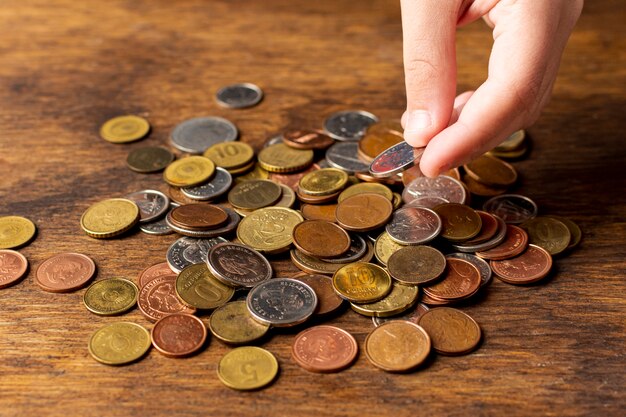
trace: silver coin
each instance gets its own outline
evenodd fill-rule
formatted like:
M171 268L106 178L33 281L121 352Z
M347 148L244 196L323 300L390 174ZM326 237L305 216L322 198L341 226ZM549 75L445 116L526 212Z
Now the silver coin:
M403 314L397 316L389 317L381 318L383 317L372 317L372 320L375 327L377 327L386 322L396 320L404 320L409 321L415 324L418 324L419 320L423 314L431 309L423 303L417 303L415 307L408 311Z
M189 198L195 200L205 201L215 199L228 191L233 182L232 175L226 170L220 167L216 167L215 176L207 183L192 187L187 187L181 188L182 193Z
M327 163L332 167L343 170L350 174L358 172L367 172L369 168L369 164L359 159L358 154L358 143L354 142L338 142L333 145L327 150L325 155Z
M385 229L393 241L402 245L416 245L428 242L435 238L440 232L442 228L442 222L437 213L430 209L423 207L410 207L398 209L394 212L390 221L387 225Z
M409 203L406 204L402 207L420 207L433 208L437 206L442 204L449 203L449 201L443 197L433 196L428 196L422 197L417 198Z
M324 130L328 135L337 140L344 141L357 141L361 139L370 125L374 123L378 122L378 118L374 115L368 112L360 110L351 110L349 111L342 111L331 114L324 122Z
M519 224L536 216L538 212L538 208L535 202L529 198L518 194L503 194L492 198L485 202L482 209L487 212L498 216L507 223L514 224Z
M174 233L174 230L168 226L165 216L160 219L152 222L146 223L140 225L140 230L146 234L155 235L166 235ZM169 211L173 210L172 209L181 206L177 202L170 201Z
M325 262L334 263L347 263L354 262L358 260L365 254L367 250L367 246L365 241L360 235L356 234L350 234L351 244L349 250L340 258L336 258L330 259L322 258L321 260Z
M269 324L278 327L286 327L299 324L307 320L314 312L318 301L317 296L313 289L308 285L295 279L287 278L275 278L263 282L251 289L248 295L246 302L248 309L255 319L263 323Z
M209 249L217 244L227 242L227 240L221 237L206 239L202 239L187 237L181 237L172 244L167 250L166 259L167 263L174 272L179 273L186 267L193 264L202 263L206 262Z
M149 223L165 215L169 208L170 200L168 196L156 190L144 190L128 194L125 198L135 202L139 209L140 213L140 223Z
M238 129L232 122L220 117L210 116L212 117L200 117L187 120L177 125L171 133L171 141L172 145L182 151L194 154L201 154L208 148L217 143L237 140L238 134Z
M506 233L507 229L506 224L500 217L494 216L498 223L498 229L495 236L489 240L485 242L478 244L473 245L455 244L450 245L455 249L460 252L469 253L477 252L486 251L495 247L502 243L506 237Z
M197 230L189 229L178 226L171 221L171 215L169 212L165 219L168 226L176 232L185 236L200 238L213 238L230 233L236 229L241 219L241 218L232 208L222 207L228 213L228 219L225 225L219 228L201 231Z
M263 97L263 91L257 86L250 83L241 83L226 86L220 89L216 94L216 99L219 104L224 107L238 109L251 107L259 103Z
M492 271L489 265L489 263L475 255L466 253L452 253L447 255L446 254L446 258L452 258L464 260L469 262L476 266L480 273L481 281L480 287L487 285L491 281L492 277Z
M403 141L390 147L374 158L369 167L369 173L376 178L384 178L389 177L406 170L418 164L424 151L425 147L415 148Z
M247 246L236 243L224 243L210 248L207 259L207 265L216 278L225 284L234 287L244 287L251 288L264 281L269 280L272 276L272 268L268 260L259 252Z
M402 198L405 203L409 203L418 198L425 197L440 197L445 199L452 203L465 204L467 197L467 193L463 185L460 181L448 176L442 175L435 178L423 177L418 177L406 186L402 194Z

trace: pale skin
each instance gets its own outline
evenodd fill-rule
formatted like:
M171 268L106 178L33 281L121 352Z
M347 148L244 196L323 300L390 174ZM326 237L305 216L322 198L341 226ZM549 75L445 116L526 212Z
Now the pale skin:
M403 33L403 45L407 108L402 117L406 141L414 147L426 147L419 166L426 176L434 177L451 168L462 165L491 149L515 131L533 124L550 98L564 48L582 9L583 0L401 0ZM491 53L486 81L474 91L468 91L456 96L456 73L455 38L456 28L481 18L492 28L494 41Z

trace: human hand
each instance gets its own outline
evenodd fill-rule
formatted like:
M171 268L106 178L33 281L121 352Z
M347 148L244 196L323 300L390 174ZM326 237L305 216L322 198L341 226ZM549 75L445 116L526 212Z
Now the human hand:
M571 32L582 10L583 0L401 0L404 45L403 49L407 100L407 109L402 118L405 140L414 147L426 146L419 166L426 176L434 177L450 168L464 164L496 146L510 134L535 122L543 108L548 102L557 73L562 53ZM487 80L475 91L465 92L456 97L455 27L477 20L481 17L493 28L494 42L490 57Z

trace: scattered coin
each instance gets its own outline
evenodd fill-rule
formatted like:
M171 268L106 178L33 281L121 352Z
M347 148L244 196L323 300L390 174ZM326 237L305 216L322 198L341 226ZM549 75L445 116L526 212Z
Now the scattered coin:
M476 293L480 288L481 280L480 272L474 264L464 260L455 258L446 258L446 268L441 280L423 287L424 293L433 299L448 302L453 302L462 300L470 297Z
M137 324L129 322L115 322L107 325L94 332L89 342L89 352L95 360L107 365L124 365L135 361L144 356L151 346L150 333L143 327Z
M336 212L336 219L340 226L349 231L363 232L375 229L382 226L387 223L392 214L393 208L392 203L386 198L380 195L371 193L364 193L355 195L347 198L337 205Z
M165 182L175 187L189 187L201 184L211 179L215 172L215 164L208 158L201 156L189 156L172 162L165 170L163 174Z
M177 275L175 274L158 277L150 281L141 288L137 302L139 308L142 314L149 320L155 322L164 317L172 314L179 313L194 314L196 309L182 304L175 292Z
M477 209L476 213L480 216L481 224L481 229L479 233L468 241L464 242L464 244L469 245L474 245L483 243L490 240L495 236L499 229L499 224L496 218L492 215L483 211L478 211Z
M182 151L194 154L201 154L213 144L223 142L235 141L239 135L237 127L231 122L223 118L211 116L213 117L203 117L193 118L185 121L176 126L171 133L171 142L173 146Z
M181 192L187 197L193 200L197 200L206 201L216 199L226 193L230 188L233 182L232 175L226 170L220 167L216 167L215 174L211 180L205 183L191 187L185 187L181 188Z
M253 148L248 144L244 142L232 141L234 142L223 142L217 143L209 147L203 154L206 157L212 160L218 168L219 167L229 170L240 168L253 162L254 154Z
M174 273L180 273L186 267L192 264L203 263L207 261L208 252L211 247L220 243L228 242L227 240L221 237L203 239L188 237L181 237L172 244L167 251L166 258L168 264Z
M268 324L261 323L253 318L248 309L245 301L234 301L223 305L214 310L209 319L209 327L213 335L225 343L238 345L242 344L251 343L263 337L268 331L270 327Z
M337 258L321 258L322 261L333 263L346 263L355 262L361 259L366 253L368 248L364 238L357 234L350 235L350 246L347 252Z
M570 232L571 237L570 242L566 250L569 250L577 246L580 242L582 238L582 232L579 226L570 219L564 217L551 215L550 217L554 218L560 221L565 224L568 228Z
M442 198L451 203L465 204L467 197L467 193L462 183L454 178L445 175L441 175L435 178L423 177L417 178L406 186L402 193L402 198L405 203L409 203L415 199L423 197L437 197Z
M417 367L423 363L429 355L431 348L431 339L425 330L420 326L412 322L400 320L394 320L382 324L374 329L367 337L365 343L365 352L367 357L373 365L383 370L390 372L407 372Z
M352 335L346 331L337 327L325 325L319 325L307 329L299 333L295 339L292 348L292 356L294 360L298 365L307 370L312 372L329 373L341 371L349 366L355 360L358 353L358 346L356 341Z
M332 145L325 153L326 161L330 167L338 168L350 174L361 172L368 172L369 168L369 164L361 160L358 156L358 144L354 142L339 142Z
M174 161L175 157L168 149L156 146L147 146L145 147L138 148L128 153L126 162L129 168L135 172L144 173L152 173L161 171Z
M507 225L502 219L497 216L492 216L495 218L497 225L497 230L495 235L490 239L484 242L476 244L471 243L474 239L466 242L460 243L451 244L452 248L465 253L481 252L489 250L494 248L503 243L506 238L507 229Z
M324 122L324 130L334 139L341 141L357 141L361 139L365 133L368 127L374 123L378 122L378 118L374 115L368 112L360 110L350 110L348 111L342 111L331 114Z
M248 210L254 210L272 205L278 201L282 194L282 188L277 184L268 180L249 180L235 185L228 194L228 200L231 205L236 208Z
M97 281L89 286L83 296L83 301L86 308L94 314L106 316L124 313L134 307L137 301L138 288L132 281L121 278L109 278Z
M405 320L413 323L418 325L419 318L426 312L430 309L426 304L419 302L414 307L407 311L402 314L389 317L379 317L373 316L372 319L374 326L377 327L389 321L400 320Z
M381 300L371 303L351 303L351 308L356 312L362 315L369 316L386 317L400 314L411 308L417 301L419 293L419 287L412 285L405 285L397 282L393 282L391 291Z
M138 277L138 285L140 289L150 281L161 276L172 275L173 273L167 262L161 262L148 267L141 272Z
M500 260L510 258L518 255L525 250L528 244L528 236L526 232L519 227L513 225L507 224L505 238L503 242L491 249L484 251L476 252L476 255L484 259L495 260Z
M66 292L70 292L81 288L89 282L94 275L96 270L96 266L92 259L85 255L78 253L62 253L47 259L39 266L36 272L36 282L44 291L61 293Z
M262 348L250 346L244 346L233 349L223 356L218 365L217 373L220 380L223 384L230 388L238 390L252 390L259 389L271 383L275 378L278 372L278 362L272 353Z
M431 309L422 316L419 321L419 325L427 332L431 339L434 350L438 353L445 355L461 355L469 353L477 347L481 338L481 329L474 319L462 311L453 308L445 307L440 307Z
M194 204L181 205L170 212L168 217L172 224L180 228L189 229L200 231L214 229L222 226L228 221L229 217L228 213L219 206L206 203L198 203Z
M540 216L528 220L520 225L528 234L529 238L529 243L539 246L546 250L553 256L561 253L568 248L571 238L570 229L561 221L555 218Z
M391 255L405 246L401 245L394 241L386 231L383 231L378 237L375 241L375 254L376 258L382 265L386 266Z
M27 259L23 255L16 251L7 249L0 250L0 289L8 287L15 284L23 278L28 270L29 266Z
M151 337L152 345L162 354L169 357L186 357L198 352L205 344L207 337L207 331L202 321L198 318L189 314L178 313L166 316L157 321L151 331Z
M32 240L36 232L36 226L32 221L24 217L18 216L2 216L0 219L0 249L12 249L17 248L26 244Z
M335 143L335 140L321 131L317 130L299 130L289 130L284 132L282 138L284 144L293 148L298 149L323 150Z
M494 150L502 152L512 151L518 149L523 143L526 139L526 134L525 130L519 130L514 132L501 143L494 148Z
M348 182L348 174L344 171L334 168L323 168L308 173L299 180L298 185L299 192L305 194L315 196L322 196L334 194L342 190Z
M323 205L309 204L300 204L300 211L303 217L308 220L324 220L332 222L336 222L335 213L337 204L327 204Z
M410 285L424 285L432 282L436 280L442 275L446 268L446 260L443 254L437 249L427 246L407 246L400 249L391 255L387 262L388 271L393 278L399 282Z
M392 125L388 122L378 122L368 127L364 136L359 142L359 150L362 155L370 159L373 159L389 148L403 141L402 127L396 122Z
M509 164L493 156L487 155L483 155L464 165L465 171L469 177L487 186L494 187L507 187L513 185L517 180L518 175L515 169Z
M466 205L455 203L446 203L432 209L441 217L442 227L440 235L449 241L454 242L464 242L476 236L480 233L482 227L482 223L480 215L470 207Z
M164 216L169 209L170 205L170 199L164 194L155 190L144 190L136 192L127 195L125 198L135 203L139 209L140 216L139 223L148 223Z
M422 207L406 207L398 210L393 213L391 220L386 226L385 229L391 239L396 242L403 245L416 245L426 243L437 237L442 229L442 221L437 213L430 209Z
M498 216L503 219L506 223L513 224L519 224L536 216L538 212L537 205L529 198L521 195L513 194L504 194L492 198L485 202L482 209L487 212Z
M146 136L150 130L150 126L147 120L138 116L130 115L114 117L103 124L100 130L100 136L109 142L114 143L127 143L139 140Z
M536 282L546 277L550 272L552 265L552 258L549 252L540 246L530 244L525 251L515 257L503 260L492 260L490 263L492 269L499 279L510 284L528 284Z
M275 278L260 283L251 289L247 297L247 307L254 318L260 322L279 327L290 327L304 322L313 314L317 306L317 295L311 287L300 281L289 278Z
M347 198L354 195L366 193L372 193L381 195L393 202L394 198L393 192L386 186L382 184L376 183L358 183L350 186L344 190L340 193L337 199L338 203L340 203Z
M80 221L81 226L88 236L95 238L109 238L117 236L129 230L139 222L140 216L140 212L138 207L134 202L127 199L116 198L101 201L90 206L83 214Z
M294 245L301 251L307 255L322 258L336 258L345 254L351 248L351 239L347 232L337 225L328 221L320 220L305 220L295 226L292 233Z
M272 277L272 268L269 262L261 253L247 246L241 244L228 242L216 245L210 248L207 258L207 264L209 269L216 279L229 286L234 287L242 287L251 288L259 284L268 280Z
M294 248L290 253L292 262L300 269L305 272L315 274L334 274L337 270L349 264L342 263L328 262L321 259L309 256ZM359 262L369 262L373 257L373 245L367 241L367 250L363 257L357 260Z
M336 294L332 285L332 279L328 276L316 274L310 274L303 272L292 277L292 278L305 283L311 287L317 295L318 303L317 308L313 314L317 316L322 316L330 314L338 310L343 304L343 299Z
M383 299L391 290L391 278L385 269L377 265L363 262L347 264L336 271L333 276L333 287L339 296L353 303L370 303Z
M194 228L182 227L172 222L170 213L166 217L166 222L168 226L178 233L189 237L207 239L218 238L222 235L227 235L236 229L239 223L241 218L233 209L222 207L228 216L225 224L219 227L213 228Z
M293 230L296 225L304 220L300 213L291 209L279 207L265 207L254 212L243 219L239 224L237 231L237 237L244 244L264 253L278 253L287 250L293 241L292 236Z
M240 109L254 106L262 100L263 96L263 92L257 85L250 83L239 83L222 87L216 94L216 101L222 106L227 108Z
M279 143L262 149L257 156L259 165L266 171L280 173L287 173L299 171L305 169L313 163L314 154L312 150L304 150L291 148L283 143Z
M489 264L483 259L475 255L467 253L452 253L446 255L446 259L451 258L461 259L467 261L471 263L479 270L480 274L481 282L480 286L482 287L490 283L492 276L492 270Z
M418 164L420 160L425 148L415 148L403 141L392 146L374 158L369 167L369 173L373 176L379 178L388 177L401 172Z
M231 299L234 294L234 288L224 284L214 277L209 270L206 264L191 264L181 271L176 278L176 285L175 290L178 297L183 303L191 307L199 309L213 309L225 304Z

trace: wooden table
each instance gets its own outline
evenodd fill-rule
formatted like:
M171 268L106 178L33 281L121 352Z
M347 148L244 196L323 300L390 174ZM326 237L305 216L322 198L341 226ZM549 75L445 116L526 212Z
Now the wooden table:
M230 348L213 339L203 353L185 360L168 359L153 351L136 365L109 368L94 361L87 352L87 342L94 329L120 319L152 326L136 309L121 318L102 318L89 313L82 304L83 290L68 294L45 293L35 284L33 271L47 257L67 250L88 253L98 264L98 278L121 276L135 279L140 270L162 260L175 236L153 237L138 233L104 242L86 237L79 228L79 216L92 202L146 188L165 189L160 174L140 175L125 168L128 151L147 144L167 144L171 128L188 117L219 115L236 122L243 140L259 148L264 140L287 126L318 127L330 112L362 107L384 118L399 118L405 105L398 1L325 1L305 2L277 1L43 1L7 0L0 7L0 213L31 217L40 230L35 241L21 250L31 263L31 272L21 283L0 291L0 416L149 416L304 415L327 416L501 415L616 416L626 407L625 318L626 153L623 140L626 70L623 5L616 1L589 1L565 53L552 101L537 124L529 129L535 144L529 158L514 164L522 176L519 191L535 199L542 213L571 217L585 232L581 246L567 257L556 259L556 274L543 284L516 288L496 280L476 302L461 308L481 323L485 340L477 352L461 357L436 357L421 370L405 375L387 374L373 367L362 353L352 368L335 375L308 374L289 358L294 332L280 331L262 345L278 356L282 372L271 388L244 394L224 387L216 378L216 364ZM485 77L492 34L479 21L458 32L459 91L477 87ZM154 130L147 140L126 146L109 144L98 137L99 125L112 116L131 113L149 118ZM233 82L254 82L263 88L266 96L261 104L249 110L223 110L213 100L217 88ZM361 346L373 323L349 311L329 321L355 334ZM284 258L272 258L278 276L288 276L297 270Z

